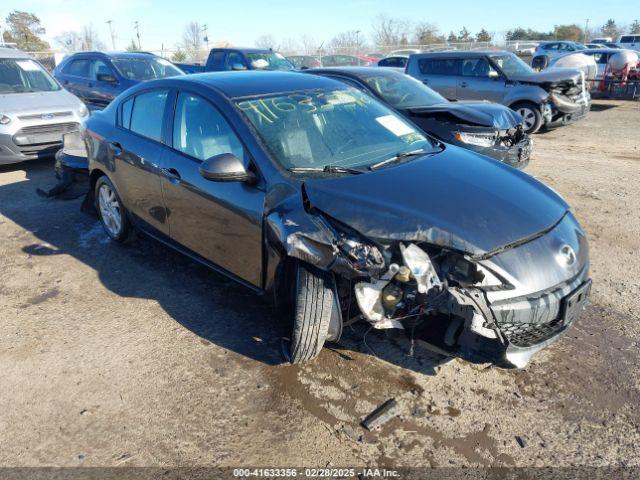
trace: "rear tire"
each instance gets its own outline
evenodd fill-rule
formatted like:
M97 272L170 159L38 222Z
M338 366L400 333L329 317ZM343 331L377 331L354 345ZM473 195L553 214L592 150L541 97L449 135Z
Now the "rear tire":
M543 119L539 106L532 102L519 102L511 106L511 108L522 116L524 120L524 132L528 134L536 133L542 127Z
M333 279L330 274L299 262L296 266L294 282L294 295L293 322L289 352L289 361L294 364L311 360L319 354L326 340L333 311L338 306L334 299Z
M114 240L121 243L126 243L134 238L134 232L128 218L127 212L119 196L115 187L107 176L101 176L96 182L94 193L96 210L101 223L107 234Z

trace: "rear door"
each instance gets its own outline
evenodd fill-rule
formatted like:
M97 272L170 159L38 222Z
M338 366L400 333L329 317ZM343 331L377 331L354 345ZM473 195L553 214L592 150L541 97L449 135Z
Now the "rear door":
M457 99L462 100L486 100L501 103L505 93L504 81L499 73L484 56L469 58L465 58L461 60L461 74L458 78L457 85Z
M456 84L460 71L460 60L455 58L437 57L417 58L417 66L418 76L416 77L426 85L435 90L449 100L457 100Z
M88 85L90 78L90 71L91 59L84 57L73 59L63 68L61 82L65 89L66 89L78 97L90 107Z
M124 203L132 214L136 223L152 233L168 235L169 231L162 195L160 180L161 159L167 148L163 143L164 138L163 127L165 115L168 115L167 102L170 90L163 88L143 91L121 103L118 112L118 124L110 143L105 146L109 149L108 156L115 167L113 179Z
M264 205L264 190L258 187L238 182L214 182L204 179L198 171L202 161L218 154L231 153L241 159L247 166L251 164L248 152L226 119L212 103L195 93L183 91L177 95L173 122L172 143L173 147L163 159L163 173L162 184L172 239L210 262L235 275L250 284L260 288L262 276L262 225Z

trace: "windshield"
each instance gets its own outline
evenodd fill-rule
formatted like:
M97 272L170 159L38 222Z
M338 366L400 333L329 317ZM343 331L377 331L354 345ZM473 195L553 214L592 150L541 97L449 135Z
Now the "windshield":
M310 90L236 101L236 105L245 115L257 131L274 160L287 169L305 168L320 169L329 165L348 168L368 166L401 154L421 150L429 152L439 151L437 144L414 128L382 103L354 88L335 90Z
M588 48L584 45L579 43L575 43L574 45L577 51L578 50L584 50Z
M120 74L126 78L139 81L144 81L169 77L183 75L184 73L167 60L160 58L118 58L112 60L112 62Z
M30 59L0 58L0 94L34 92L47 92L60 90L60 86L38 63Z
M525 62L515 55L511 54L507 54L501 55L492 56L491 58L498 66L507 77L514 75L521 75L534 73L530 66L525 63Z
M278 53L272 52L268 52L264 53L248 53L247 56L253 69L268 70L293 70L294 67L285 57Z
M368 75L361 75L360 78L383 99L395 108L400 109L405 109L414 107L429 106L440 103L447 103L447 100L438 93L425 86L424 84L412 77L402 74L395 75L373 74Z

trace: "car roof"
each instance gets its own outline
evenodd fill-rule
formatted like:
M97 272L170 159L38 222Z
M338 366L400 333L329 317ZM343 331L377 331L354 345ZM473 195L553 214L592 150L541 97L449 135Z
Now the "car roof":
M575 53L618 53L623 49L617 49L606 47L604 48L590 48L576 52L572 52Z
M78 52L67 56L67 58L76 57L88 56L95 55L102 55L107 57L116 59L125 58L154 58L158 57L158 56L149 52L114 52L92 51L87 51L85 52Z
M479 49L481 50L465 51L453 50L438 52L429 52L414 54L411 56L421 57L419 58L427 57L431 57L436 58L440 57L449 58L451 57L462 58L474 57L480 55L500 55L504 54L513 53L504 50Z
M182 84L197 83L214 88L229 98L235 98L283 93L303 90L337 88L345 88L344 84L338 81L315 75L308 75L300 72L288 71L265 71L247 70L245 71L213 72L173 77L169 79L176 84Z
M256 48L233 47L222 47L218 48L214 48L210 50L215 51L238 51L244 53L276 53L272 49Z
M401 69L374 67L343 66L345 67L326 67L309 69L304 72L309 73L315 73L313 72L332 74L339 74L356 78L361 78L362 75L372 74L385 76L393 76L403 71Z
M31 58L28 54L19 50L12 48L0 47L0 58Z

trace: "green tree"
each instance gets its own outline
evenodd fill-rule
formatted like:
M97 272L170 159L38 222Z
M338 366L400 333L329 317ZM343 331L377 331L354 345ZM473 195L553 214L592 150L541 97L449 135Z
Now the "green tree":
M476 41L479 42L491 42L492 38L492 35L483 28L476 35Z
M601 28L601 32L604 36L611 37L615 42L619 36L620 30L619 28L613 19L609 19Z
M463 42L469 42L473 40L471 34L466 27L463 27L458 36L458 41Z
M10 13L6 18L6 25L8 26L10 42L12 39L17 45L19 49L27 51L38 51L50 49L50 45L39 37L45 33L45 29L41 25L40 19L35 14L17 10Z
M569 25L556 25L554 28L554 35L556 39L560 40L564 40L582 42L584 39L584 33L583 29L579 26L575 24L571 24Z
M458 42L458 38L452 30L447 37L447 42L451 43L455 43Z
M536 31L531 29L525 29L521 27L517 27L516 29L510 30L506 34L506 40L510 41L519 40L549 40L554 38L554 33Z
M135 52L139 50L139 49L138 45L134 39L131 39L131 41L127 46L125 50L128 52Z
M637 18L636 20L634 20L630 27L629 32L631 34L640 34L640 22Z
M174 62L185 62L187 59L187 55L185 51L178 47L177 49L172 56L171 59Z

